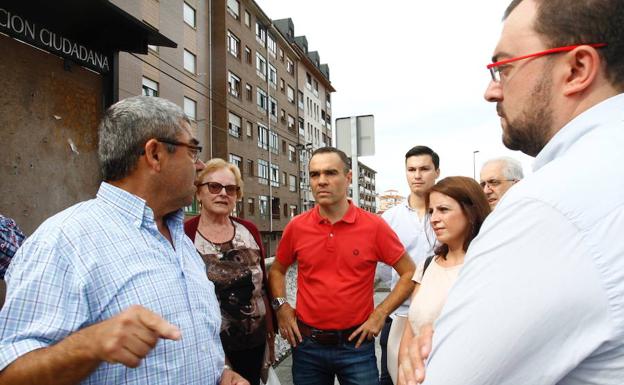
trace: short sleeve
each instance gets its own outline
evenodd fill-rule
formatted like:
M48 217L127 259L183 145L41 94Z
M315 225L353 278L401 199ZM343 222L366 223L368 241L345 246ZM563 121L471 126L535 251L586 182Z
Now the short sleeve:
M285 266L289 266L295 262L296 256L294 255L293 242L293 235L294 227L296 226L297 220L293 219L285 228L281 239L278 245L276 253L276 258L278 262Z
M388 265L392 266L397 263L406 252L404 247L396 234L386 222L382 219L378 217L377 234L376 241L378 253L380 261Z
M415 272L412 278L412 281L417 282L415 283L421 284L424 273L424 265L425 261L423 261L417 264Z

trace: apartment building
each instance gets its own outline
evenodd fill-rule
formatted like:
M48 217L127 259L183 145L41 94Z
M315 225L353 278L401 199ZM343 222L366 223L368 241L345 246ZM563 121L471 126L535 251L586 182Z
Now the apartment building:
M273 255L284 228L291 218L314 205L307 176L307 165L310 152L318 147L332 144L331 115L331 94L334 90L329 79L329 67L320 63L318 52L308 52L306 37L295 38L291 19L286 29L282 20L272 21L253 0L171 0L167 1L145 0L133 2L110 0L122 9L148 24L177 43L177 48L150 47L146 55L132 53L119 55L119 79L117 83L119 99L140 94L164 97L178 103L193 120L193 125L204 148L202 155L204 159L219 157L238 165L244 180L243 199L238 203L234 214L252 221L258 226L268 255ZM186 210L189 215L198 214L199 207L195 204Z
M331 93L335 91L330 81L329 66L321 63L318 51L309 51L306 36L295 36L295 30L292 18L274 20L274 24L299 55L300 59L297 63L297 79L298 91L297 102L299 115L297 122L300 145L299 147L301 160L299 173L301 181L300 185L301 193L301 204L304 211L314 207L314 201L309 184L308 167L309 158L312 151L320 147L332 146Z
M359 173L358 177L359 195L358 207L370 212L375 213L377 212L377 205L376 200L377 196L375 179L376 171L361 162L358 161L358 169ZM353 198L353 191L351 186L349 189L349 196ZM356 178L354 174L352 178Z
M236 215L253 221L260 228L265 248L273 255L282 232L289 220L300 212L299 185L298 132L297 123L297 62L301 59L289 43L276 28L272 21L253 0L227 0L223 2L214 2L212 27L213 87L215 95L213 102L213 143L216 155L238 165L245 181L243 200L237 205Z
M379 203L378 207L379 209L378 214L382 214L389 209L393 207L403 203L406 199L404 196L400 195L399 191L394 189L388 189L378 196Z

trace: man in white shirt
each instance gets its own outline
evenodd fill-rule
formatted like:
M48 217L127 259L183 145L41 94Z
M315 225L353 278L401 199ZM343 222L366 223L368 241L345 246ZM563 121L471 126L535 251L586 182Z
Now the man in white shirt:
M511 189L486 221L467 252L465 265L437 322L424 383L438 385L511 384L570 385L585 384L616 385L624 382L624 94L624 3L620 0L514 0L506 11L503 31L490 65L492 79L485 94L486 100L496 103L503 131L503 142L507 147L536 157L533 174ZM418 356L429 349L425 346L411 346L410 358L401 362L402 381L413 383L422 378L424 368Z
M406 179L411 192L406 201L384 212L381 216L395 232L416 266L433 253L433 248L436 238L426 218L425 194L435 183L440 174L439 165L439 156L431 148L424 146L414 146L405 155L405 167ZM409 298L387 318L380 337L380 343L382 351L380 379L380 385L392 385L392 380L388 372L388 367L396 373L399 342L401 337L408 311L410 302ZM398 273L392 271L391 289L395 286L399 279ZM389 351L388 346L389 339L391 342ZM399 338L394 344L392 340Z
M521 163L513 158L507 157L501 157L488 160L482 166L480 174L480 184L486 196L491 209L493 210L502 197L511 187L523 178L523 172Z

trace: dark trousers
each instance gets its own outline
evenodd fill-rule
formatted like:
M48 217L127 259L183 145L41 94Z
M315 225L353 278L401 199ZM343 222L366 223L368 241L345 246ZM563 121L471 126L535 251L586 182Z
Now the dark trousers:
M365 341L359 348L355 348L355 342L346 342L335 345L322 345L307 337L293 349L293 361L292 372L294 385L333 385L336 377L341 385L378 385L378 372L375 354L375 341Z
M381 385L393 385L393 383L387 368L387 344L391 326L392 324L392 317L387 317L386 321L382 330L380 334L380 340L379 340L381 348L381 359L379 383Z
M261 368L263 363L266 343L259 346L248 349L239 351L227 351L225 352L228 359L233 370L249 381L250 385L259 385Z

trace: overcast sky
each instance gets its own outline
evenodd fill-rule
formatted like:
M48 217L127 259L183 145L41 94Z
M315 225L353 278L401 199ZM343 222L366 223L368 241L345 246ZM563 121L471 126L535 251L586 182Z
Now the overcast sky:
M532 158L518 152L511 152L502 145L500 124L494 105L485 101L483 95L490 76L485 66L489 63L501 29L501 18L508 1L502 0L401 1L343 0L255 0L271 19L292 18L295 26L295 36L306 35L310 51L319 50L321 62L329 64L331 80L337 92L332 95L332 119L343 117L371 114L375 116L376 140L376 156L359 158L377 171L377 193L396 188L403 194L408 193L404 175L404 154L412 145L429 145L440 155L442 176L458 175L473 176L473 151L478 150L476 157L477 178L482 161L505 154L522 161L526 173L530 173Z

